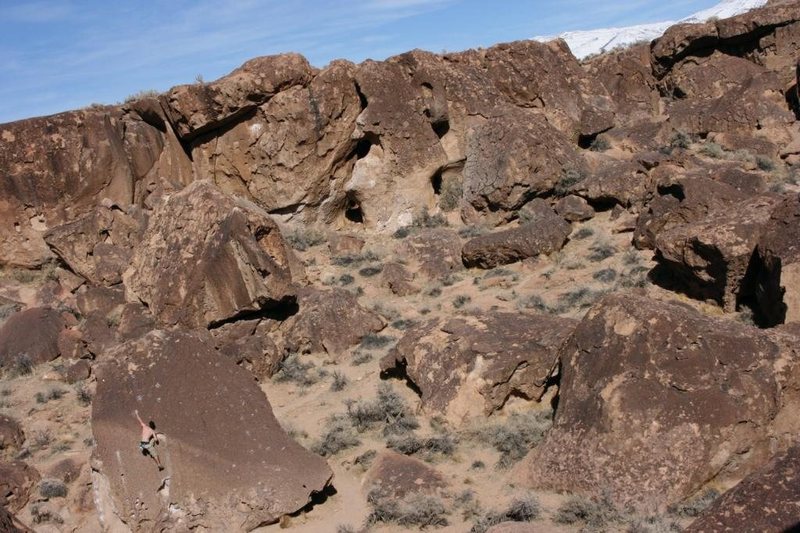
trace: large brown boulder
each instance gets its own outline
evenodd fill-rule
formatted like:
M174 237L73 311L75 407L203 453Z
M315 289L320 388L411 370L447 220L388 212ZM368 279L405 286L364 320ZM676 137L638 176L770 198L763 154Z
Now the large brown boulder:
M27 504L41 476L36 469L21 461L4 462L0 461L0 505L3 505L12 512L18 512Z
M284 241L277 226L267 213L250 202L226 195L209 182L198 181L167 198L152 214L149 226L133 255L130 266L123 276L129 301L143 301L160 324L169 326L178 324L190 327L204 327L227 320L239 314L283 305L294 297L290 271L291 251Z
M381 363L381 370L391 372L400 369L420 392L423 409L433 413L447 414L450 420L460 420L470 416L484 416L500 409L512 395L535 400L540 397L546 376L560 347L575 326L575 320L554 316L529 313L488 312L456 318L429 320L409 329Z
M498 45L478 53L491 81L515 106L538 109L557 128L577 141L579 136L589 136L607 129L613 125L613 104L602 86L593 85L591 79L581 67L563 40L558 39L547 43L528 40Z
M618 204L626 207L643 204L650 188L650 181L645 167L640 163L633 161L623 161L600 154L595 154L591 157L586 157L589 168L588 175L583 176L580 180L568 187L568 192L586 199L590 202L600 205L611 205Z
M698 24L679 24L671 27L650 46L654 71L660 78L677 62L690 55L699 56L708 55L709 51L715 49L731 52L750 50L753 59L766 64L772 68L792 64L784 61L776 61L775 55L792 57L797 48L797 42L786 43L785 35L775 35L785 33L787 27L791 27L800 20L797 0L785 0L769 3L764 6L730 18ZM780 42L780 49L775 45Z
M30 363L39 364L51 361L57 358L60 354L58 342L59 336L65 328L66 324L60 313L54 309L43 307L35 307L13 314L0 328L0 368L7 368L18 363L20 358L27 358Z
M133 530L202 526L213 530L228 529L247 531L276 521L283 515L297 511L309 502L312 494L325 488L333 475L324 460L308 452L292 440L279 425L264 394L246 370L216 353L207 334L155 331L140 339L121 345L97 369L97 388L92 409L92 428L96 444L93 461L96 472L94 483L100 498L113 505L116 515ZM145 420L153 420L161 437L157 450L166 469L160 473L152 459L141 454L136 446L140 429L132 413L137 409Z
M545 117L537 113L514 110L513 113L490 119L475 128L468 134L463 186L465 199L478 212L514 211L520 208L532 197L551 192L568 171L578 172L585 166L576 152L576 146L565 135L549 124Z
M778 202L778 198L771 195L753 197L738 205L734 211L726 207L710 211L706 217L698 221L676 227L658 234L656 238L657 259L663 268L672 274L682 289L699 298L716 300L726 311L734 311L742 298L752 295L753 290L751 276L747 277L753 253L772 211Z
M676 98L698 100L718 98L740 85L743 80L750 79L765 72L764 68L746 59L716 51L708 57L696 57L692 56L683 60L673 67L669 73L661 82L662 92L671 95Z
M329 222L344 213L343 197L336 198L332 191L341 190L345 179L353 169L352 153L357 141L352 138L356 118L362 110L353 77L355 68L351 63L335 62L314 76L310 82L283 90L223 131L198 138L192 145L192 156L198 175L210 179L228 193L251 198L266 210L284 215L302 214L313 220L316 209L321 208L324 221Z
M651 119L658 114L660 105L660 96L650 63L650 48L648 42L619 50L602 54L584 63L584 67L592 77L604 87L616 105L617 113L615 120L619 123L629 123L636 120Z
M796 531L800 526L800 485L796 482L800 474L800 447L795 446L783 454L779 454L763 467L746 478L718 499L699 516L684 532L690 533L752 533Z
M285 349L290 352L325 352L336 359L369 334L376 333L385 327L385 323L377 314L362 307L353 293L344 289L320 290L306 287L298 292L298 312L280 325Z
M687 306L654 301L643 296L612 294L602 299L587 314L562 349L559 400L554 426L518 468L517 473L527 486L593 495L608 493L615 503L653 510L682 500L713 479L721 483L736 481L768 460L773 446L786 446L798 422L785 419L772 430L769 425L783 416L781 409L789 418L795 407L781 392L795 371L797 356L782 343L773 342L767 334L737 322L705 316Z
M462 250L462 261L468 267L475 267L489 269L502 265L519 261L542 254L548 254L561 249L566 242L570 232L570 224L554 212L544 200L536 199L526 207L527 221L517 226L476 237L465 243Z
M359 65L355 78L364 107L357 120L354 135L359 141L357 157L352 173L344 187L346 206L359 206L364 223L373 227L392 229L410 223L414 212L421 207L430 208L435 204L435 191L431 180L438 170L446 165L450 159L430 121L421 110L426 106L424 88L410 79L407 67L398 58L382 62L367 61Z
M786 322L800 322L800 200L795 194L779 204L772 213L758 242L756 259L757 265L755 294L759 313L767 325L774 325Z
M655 247L656 238L661 232L700 220L714 210L725 209L740 203L748 196L737 189L723 182L704 177L679 177L657 187L657 193L638 218L633 239L635 247L642 249Z
M763 72L738 81L731 89L717 98L678 100L669 107L669 123L675 128L692 134L705 135L711 132L729 133L734 132L749 132L758 129L779 128L791 125L796 119L786 104L783 87L777 74L770 72Z
M247 62L226 76L213 82L179 86L172 89L161 98L161 104L179 137L185 141L205 132L223 126L253 109L287 88L308 83L314 73L314 69L310 66L305 58L298 54L284 54L280 55L258 57Z

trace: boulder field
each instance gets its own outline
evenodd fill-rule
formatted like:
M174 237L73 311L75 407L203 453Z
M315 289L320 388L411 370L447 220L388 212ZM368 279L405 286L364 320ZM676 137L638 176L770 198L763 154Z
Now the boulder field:
M800 527L797 484L800 424L800 1L775 0L734 18L671 27L660 39L578 61L563 41L521 41L453 53L413 51L380 61L336 61L318 69L297 53L255 58L218 80L185 85L125 101L0 125L0 531L401 531L436 527L449 531L787 531Z

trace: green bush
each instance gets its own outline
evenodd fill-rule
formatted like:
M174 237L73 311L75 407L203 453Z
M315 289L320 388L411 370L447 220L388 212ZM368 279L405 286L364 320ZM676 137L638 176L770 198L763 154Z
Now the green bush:
M772 171L777 167L772 159L765 156L760 156L760 155L756 157L756 164L759 169L763 171Z
M712 158L719 159L724 158L725 154L725 149L718 144L713 142L707 142L700 148L700 153L707 156Z
M453 301L453 307L457 309L459 309L471 301L471 297L467 295L458 295Z
M593 279L605 283L610 283L614 281L617 277L617 271L611 268L607 268L598 271L593 274Z
M383 267L380 265L372 265L360 269L358 274L364 277L371 277L376 275L381 272Z
M445 212L451 212L457 208L463 195L463 184L461 179L456 176L445 176L442 182L439 203L440 208Z

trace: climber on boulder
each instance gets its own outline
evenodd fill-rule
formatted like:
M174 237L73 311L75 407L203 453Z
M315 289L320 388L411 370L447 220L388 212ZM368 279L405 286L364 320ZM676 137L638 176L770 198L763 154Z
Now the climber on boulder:
M139 415L138 410L135 410L134 413L142 428L141 439L139 445L139 447L144 455L148 455L154 459L159 470L165 469L161 462L155 447L160 443L156 432L154 423L151 421L148 425L143 422Z

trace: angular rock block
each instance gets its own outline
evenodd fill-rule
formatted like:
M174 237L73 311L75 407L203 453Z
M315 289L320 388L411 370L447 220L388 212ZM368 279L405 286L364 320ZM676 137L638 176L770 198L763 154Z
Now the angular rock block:
M189 529L201 525L212 530L249 531L261 525L277 521L282 515L294 512L308 504L312 495L327 488L332 472L323 459L308 452L288 436L273 415L269 402L248 371L215 352L209 334L154 331L140 339L118 346L97 369L97 388L92 411L92 428L96 443L93 459L95 488L106 501L112 502L116 515L134 531L181 527ZM144 419L153 421L162 441L155 447L166 469L160 472L153 460L139 451L140 428L133 415L136 409Z

